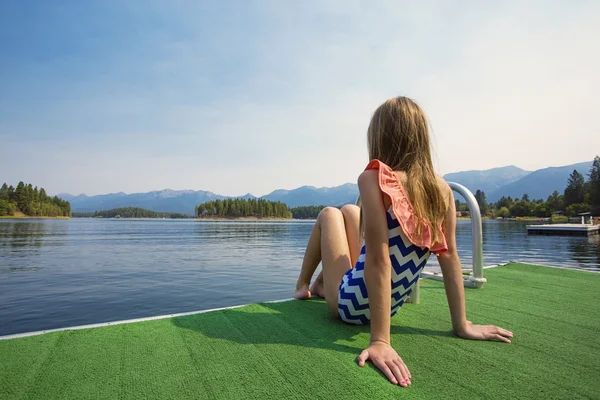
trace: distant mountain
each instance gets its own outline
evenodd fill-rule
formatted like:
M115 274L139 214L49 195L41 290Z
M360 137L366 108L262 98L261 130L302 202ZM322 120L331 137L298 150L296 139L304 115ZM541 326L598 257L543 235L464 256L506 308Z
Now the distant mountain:
M223 196L208 191L176 190L165 189L167 190L131 194L119 193L91 196L83 195L60 194L59 197L69 201L74 212L89 212L127 207L135 207L160 212L173 212L193 215L195 206L207 201L230 198L230 196ZM358 195L358 185L349 183L331 188L318 188L306 186L292 190L277 190L263 197L265 200L278 201L287 204L290 208L302 205L341 205L354 203ZM249 193L238 198L246 199L258 198Z
M354 203L358 195L358 186L355 184L347 183L340 186L329 188L318 188L311 186L305 186L292 190L277 190L261 198L268 200L273 201L279 201L286 204L290 207L318 205L329 205L336 206Z
M71 203L72 210L76 212L89 212L127 207L134 207L147 209L152 211L182 213L193 215L195 206L206 201L228 198L223 196L206 191L202 191L182 190L178 191L167 189L166 190L131 194L120 193L92 196L81 195L77 196L72 196L64 193L60 196Z
M467 187L470 191L474 193L478 190L482 190L487 194L497 190L502 187L511 183L515 182L531 173L515 166L507 166L485 170L476 170L459 172L446 174L444 178L446 181L459 183Z
M486 192L486 197L489 202L494 202L498 200L503 196L508 196L520 198L526 193L530 199L542 199L546 200L549 195L556 191L562 194L567 184L569 176L575 169L586 177L592 165L592 161L558 167L551 167L535 171L516 181L503 186L489 193Z
M575 169L586 176L593 162L585 162L566 166L546 168L533 172L529 172L514 166L510 166L480 171L467 171L448 174L443 177L448 181L452 181L464 185L474 193L479 189L485 191L488 202L497 201L501 196L521 197L526 192L531 199L541 198L545 199L554 191L563 192L569 175ZM167 190L131 194L117 193L93 196L62 194L58 195L71 203L71 209L76 212L89 212L126 207L138 207L154 211L193 214L195 206L207 201L230 198L207 191L177 190ZM262 198L272 201L279 201L286 204L290 207L316 205L327 205L338 206L355 203L358 193L358 188L356 184L347 183L339 186L318 188L311 186L304 186L291 190L276 190ZM257 198L249 193L239 198Z

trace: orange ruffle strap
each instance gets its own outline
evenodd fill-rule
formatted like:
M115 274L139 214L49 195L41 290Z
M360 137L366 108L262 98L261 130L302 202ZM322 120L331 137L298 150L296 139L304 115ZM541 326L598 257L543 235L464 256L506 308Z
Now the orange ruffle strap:
M402 230L408 239L416 246L429 249L432 253L441 253L447 251L447 243L441 225L437 227L441 241L432 243L431 225L428 221L424 221L424 227L422 235L417 235L417 230L418 218L414 212L413 206L403 186L399 181L397 176L389 166L378 160L370 161L365 170L378 169L379 185L380 189L390 199L392 210L400 224Z

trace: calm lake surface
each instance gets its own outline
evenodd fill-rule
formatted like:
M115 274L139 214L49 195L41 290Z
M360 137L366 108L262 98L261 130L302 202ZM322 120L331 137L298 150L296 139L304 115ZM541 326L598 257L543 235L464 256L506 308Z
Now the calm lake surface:
M123 220L72 219L68 220L0 220L0 335L229 306L291 297L313 221L267 222L200 222L189 220ZM484 221L484 263L490 265L516 260L525 262L600 270L600 236L584 237L528 236L522 222ZM471 267L471 221L458 221L457 238L463 267ZM436 259L432 256L428 266L437 267Z

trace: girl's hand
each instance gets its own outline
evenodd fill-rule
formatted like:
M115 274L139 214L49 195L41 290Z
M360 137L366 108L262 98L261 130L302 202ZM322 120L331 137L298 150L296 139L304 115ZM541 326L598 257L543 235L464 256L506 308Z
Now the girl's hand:
M467 321L467 324L464 330L459 332L456 332L458 336L465 339L484 340L496 340L508 343L512 342L508 339L513 337L513 333L509 331L499 327L492 325L473 325L471 321Z
M370 359L375 366L394 384L399 384L404 387L411 385L411 375L408 369L398 354L389 344L382 342L374 342L358 356L358 363L360 367L364 366L366 361Z

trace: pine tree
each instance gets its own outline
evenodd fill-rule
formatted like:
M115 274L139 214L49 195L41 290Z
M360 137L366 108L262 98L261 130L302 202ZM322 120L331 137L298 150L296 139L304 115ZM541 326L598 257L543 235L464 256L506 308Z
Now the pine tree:
M481 216L485 216L488 214L489 210L488 203L487 205L486 197L484 192L480 190L477 190L475 196L476 199L478 203L480 211Z
M548 206L550 207L551 211L560 211L564 209L564 199L563 195L560 195L558 191L554 191L547 199Z
M564 203L566 207L575 204L580 204L584 202L585 190L585 179L583 175L576 170L575 169L569 177L567 186L564 192Z
M9 202L13 202L16 203L16 199L15 190L11 184L8 189Z
M20 181L17 186L15 190L15 198L17 205L18 208L22 210L24 208L26 201L25 184L21 181Z
M589 173L589 181L590 201L592 208L592 212L596 215L600 215L600 156L595 156L592 166Z
M3 200L7 202L9 201L9 192L8 187L6 183L4 183L0 189L0 200Z

